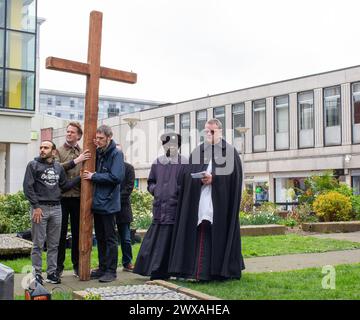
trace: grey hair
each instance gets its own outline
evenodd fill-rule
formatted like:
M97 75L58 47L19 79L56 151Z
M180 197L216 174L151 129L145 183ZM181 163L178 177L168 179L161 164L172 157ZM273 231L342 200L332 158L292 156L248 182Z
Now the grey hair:
M213 124L217 125L218 129L222 129L222 125L221 121L216 118L211 118L213 119L209 119L206 123L207 124Z
M112 137L113 135L113 133L111 127L107 125L102 125L98 127L96 131L97 133L101 133L105 135L107 137Z

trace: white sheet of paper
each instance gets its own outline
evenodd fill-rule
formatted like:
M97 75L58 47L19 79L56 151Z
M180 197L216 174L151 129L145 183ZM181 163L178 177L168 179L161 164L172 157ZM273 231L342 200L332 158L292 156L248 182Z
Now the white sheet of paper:
M191 173L192 178L200 178L200 179L205 177L207 172L205 171L201 171L203 172Z

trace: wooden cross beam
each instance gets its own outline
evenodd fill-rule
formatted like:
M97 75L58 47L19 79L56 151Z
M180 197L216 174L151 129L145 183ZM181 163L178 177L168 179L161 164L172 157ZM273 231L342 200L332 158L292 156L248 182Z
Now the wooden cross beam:
M46 68L48 69L86 75L87 79L86 89L85 104L84 135L84 149L89 149L92 155L91 159L84 162L83 169L91 172L95 172L95 147L93 140L96 134L98 116L99 84L100 78L134 84L137 80L137 74L129 72L106 68L100 66L102 23L102 13L97 11L92 11L90 15L88 53L88 62L84 63L52 57L46 58ZM92 244L93 224L93 217L91 212L92 200L92 182L87 180L81 180L80 214L79 261L79 272L80 280L90 280L90 261Z

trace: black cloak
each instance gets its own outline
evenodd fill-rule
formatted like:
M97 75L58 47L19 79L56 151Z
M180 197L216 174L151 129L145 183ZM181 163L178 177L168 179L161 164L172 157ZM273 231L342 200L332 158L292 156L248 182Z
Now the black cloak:
M212 160L212 190L213 212L212 236L210 276L214 278L241 278L241 270L245 269L243 258L241 252L241 245L239 217L243 175L241 161L237 150L222 139L218 144L213 145L204 143L197 147L191 154L188 165L184 165L178 181L180 187L177 211L171 246L169 266L169 272L174 276L190 278L195 274L197 229L198 221L198 209L202 184L200 179L191 178L190 173L205 171L211 158Z

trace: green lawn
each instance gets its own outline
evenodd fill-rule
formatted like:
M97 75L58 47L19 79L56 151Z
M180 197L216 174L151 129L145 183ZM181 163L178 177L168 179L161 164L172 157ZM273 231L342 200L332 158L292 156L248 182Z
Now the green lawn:
M272 256L297 253L310 253L331 251L340 250L346 250L360 248L360 243L355 243L347 241L342 241L330 239L321 239L293 234L289 234L287 235L251 237L242 237L242 250L244 258L262 256ZM31 262L30 258L20 258L22 259L0 261L4 264L12 268L17 273L21 273L24 266L31 266ZM98 264L97 249L93 248L91 256L91 267L95 268ZM70 256L70 250L67 250L66 255L65 270L71 270L72 266ZM133 248L134 263L141 244L135 244ZM43 257L43 269L46 270L46 255L44 252ZM119 248L119 265L121 265L121 251Z
M200 283L196 283L180 281L171 281L178 285L190 288L210 295L229 300L286 300L290 299L297 300L315 300L338 299L360 300L360 264L352 264L350 265L340 265L335 267L336 274L335 281L335 289L322 289L322 282L324 275L321 268L312 268L300 270L284 272L252 273L248 273L244 272L240 280L231 280L222 282Z

